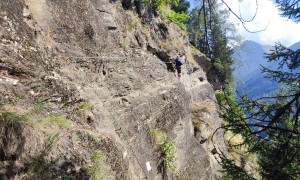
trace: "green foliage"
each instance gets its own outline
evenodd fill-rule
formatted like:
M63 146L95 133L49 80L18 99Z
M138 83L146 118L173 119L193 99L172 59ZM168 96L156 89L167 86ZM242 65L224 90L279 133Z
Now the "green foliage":
M164 143L166 141L167 137L166 133L163 132L157 129L150 129L150 135L152 140L155 144L160 145Z
M102 140L102 136L98 135L100 134L93 133L89 133L88 136L89 139L94 142L100 142Z
M187 22L187 31L189 34L189 38L190 42L197 50L201 50L201 44L200 44L202 40L203 36L203 31L202 33L201 28L203 28L203 16L201 13L199 17L199 12L200 10L196 8L197 9L194 9L189 13L190 17Z
M166 18L171 21L178 25L181 29L185 31L186 30L186 26L185 24L187 20L189 17L186 13L182 12L183 13L178 13L173 10L171 10L166 14Z
M37 101L34 105L33 109L33 113L39 113L43 111L45 107L45 102L43 101Z
M106 179L107 175L105 171L104 165L105 161L105 155L102 151L98 150L99 151L95 151L91 156L91 159L93 164L92 165L90 169L89 167L88 174L90 175L90 179L93 180L102 180Z
M213 64L221 84L223 85L223 89L230 88L232 91L233 83L234 79L232 73L233 71L232 66L234 62L231 57L233 53L232 46L233 43L237 44L239 37L236 33L236 30L233 24L232 24L227 21L228 17L228 11L222 10L216 2L204 1L204 4L202 8L197 8L191 11L189 19L187 23L188 27L188 32L190 36L190 42L210 59Z
M163 154L163 158L165 162L168 169L174 171L175 169L175 165L173 164L174 156L175 158L174 152L174 148L172 143L168 141L166 141L161 145L160 149L161 148Z
M166 5L165 4L161 4L157 6L156 9L164 18L165 15L165 11Z
M76 132L73 132L71 136L73 146L76 147L77 147L77 146L81 141L80 136L79 138L79 134L78 136Z
M212 37L211 45L210 45L212 50L209 54L209 55L212 60L213 64L216 69L217 74L220 81L223 85L224 86L228 86L228 84L232 84L234 80L232 73L233 73L232 65L234 64L234 60L231 57L233 53L233 49L228 46L228 38L227 38L222 26L219 25L219 23L222 24L222 22L221 15L216 14L212 17L215 22L212 26L211 39Z
M47 120L58 125L63 128L69 128L71 124L70 123L67 119L59 115L55 114L54 115L50 115L50 116L46 118Z
M223 178L226 180L231 180L235 179L242 180L254 180L254 178L253 178L247 174L247 172L242 168L236 165L234 161L230 159L226 156L223 154L220 155L221 160L221 164L223 169L221 171L223 174Z
M202 124L201 120L200 122L198 118L192 118L192 123L195 129L196 128L199 132Z
M129 31L133 31L138 25L138 21L133 21L128 24L128 29Z
M155 9L163 15L164 14L165 6L168 4L172 4L176 6L178 5L178 0L153 0L152 2Z
M129 42L125 41L121 43L121 45L124 50L128 50L129 48Z
M223 93L216 93L215 95L219 105L223 107L226 106L237 108L239 108L239 107L235 101L234 100L234 99L227 95Z
M19 115L15 113L9 112L2 112L0 115L0 150L2 155L6 156L10 156L11 153L15 153L18 154L21 149L18 147L22 147L19 145L23 143L22 141L24 136L23 131L24 127L23 127L25 122L26 123L28 119L27 116ZM12 149L9 152L8 149ZM7 157L2 157L5 158Z
M174 171L175 169L175 165L173 164L173 160L175 156L174 152L174 148L172 143L168 140L167 141L167 137L166 133L163 132L157 129L151 129L150 131L150 135L153 142L157 145L158 145L163 155L164 162L165 162L168 169Z
M230 65L223 63L218 57L213 64L216 69L219 79L222 83L224 83L228 82L232 83L234 79L232 73L233 71Z
M289 49L277 43L271 53L266 56L269 62L278 63L278 69L269 69L264 66L262 70L266 75L266 77L270 78L277 82L283 84L279 88L276 94L271 97L263 97L259 99L250 100L247 96L243 96L241 100L241 104L247 112L249 120L249 126L253 129L250 136L257 136L260 138L253 138L248 144L259 156L259 163L261 167L261 175L263 179L300 179L300 158L299 154L300 146L300 124L299 126L300 102L299 70L300 64L300 49L294 50ZM296 22L300 22L299 5L299 0L294 1L290 0L276 0L283 15Z
M33 107L33 113L37 114L42 112L45 108L46 102L49 98L50 97L41 97L39 98L34 102Z
M184 13L188 14L188 10L190 6L190 2L185 0L179 0L178 5L172 5L171 8L173 10L177 13Z
M164 18L173 22L185 31L186 30L186 26L185 24L187 21L189 17L187 14L188 13L187 11L189 4L183 0L153 0L152 3L153 6L155 10L159 12ZM165 12L166 6L171 5L172 7L171 11ZM181 2L181 4L178 3Z
M159 42L161 46L161 47L169 52L173 50L175 47L172 43L168 42L159 41L161 42Z
M299 179L300 175L294 172L299 172L300 168L299 167L300 160L299 155L299 148L297 147L299 144L299 136L295 135L291 135L287 133L285 134L278 132L276 133L268 133L272 138L272 142L263 142L258 150L259 157L259 163L261 167L261 175L269 179L275 176L278 179ZM291 122L286 122L289 123Z
M300 110L300 98L299 75L297 72L300 66L300 62L299 58L300 50L295 51L285 48L281 44L276 44L275 49L267 56L270 62L278 62L278 70L272 70L264 67L262 69L266 76L282 84L281 88L271 97L264 97L257 99L251 99L244 95L238 100L240 108L245 112L245 116L236 116L235 106L231 106L223 108L222 117L228 120L224 130L228 129L237 134L241 134L244 138L244 145L247 146L248 152L257 154L258 160L260 167L260 176L264 179L288 179L299 179L300 166L299 168L300 160L299 152L300 132L299 118ZM218 99L223 99L219 97Z
M216 96L218 103L221 108L220 116L225 122L230 123L239 123L244 126L246 126L247 122L245 120L245 115L242 110L240 106L235 102L233 98L223 93L217 93ZM237 134L238 130L232 129L233 132ZM242 134L243 137L246 134Z
M40 156L39 156L35 158L28 164L24 174L21 175L22 179L26 180L49 179L54 179L69 180L78 179L78 178L74 172L70 171L69 172L69 168L60 168L58 165L58 159L54 161L48 162L45 160Z
M26 176L30 179L38 179L40 177L45 176L46 173L50 171L50 170L55 168L55 163L53 162L49 163L45 161L42 157L39 156L35 158L27 165L28 168L26 172Z
M44 151L48 152L52 148L55 143L58 143L56 142L60 139L58 138L59 134L57 133L53 134L49 134L48 137L47 143Z
M89 102L85 101L80 105L80 109L85 110L89 110L91 108Z
M88 141L90 141L94 143L98 143L101 142L102 138L103 137L99 134L91 131L84 130L86 131L79 131L78 134L79 139L83 139L88 138Z
M276 0L275 2L277 3L280 11L281 11L281 15L284 17L286 17L296 22L300 22L300 7L299 5L300 1L298 0Z
M58 138L58 134L53 134L48 136L48 140L45 146L45 148L40 155L38 155L35 157L33 159L27 166L26 176L30 179L37 179L40 177L45 177L47 173L51 172L51 170L56 168L56 161L51 162L47 162L45 161L43 156L47 154L51 149L56 142L57 144Z
M149 0L143 0L140 2L144 4L149 3Z
M191 109L192 117L192 121L194 128L198 131L200 131L201 127L203 123L203 122L199 117L199 113L204 112L212 113L215 109L214 105L210 102L206 101L202 103L198 103L192 104Z
M269 61L278 63L278 69L269 69L265 67L262 69L266 76L282 84L283 89L281 89L271 97L264 97L257 99L249 99L245 94L235 102L229 95L221 94L217 94L216 96L221 108L220 116L227 122L223 125L224 130L232 132L233 136L238 135L242 135L243 139L242 144L246 153L257 156L260 167L260 176L252 177L253 173L247 172L245 164L238 165L223 154L221 156L225 179L252 179L256 178L267 179L300 179L300 158L299 154L300 146L300 127L299 123L300 105L300 88L299 84L300 50L293 50L286 48L279 44L276 44L273 51L267 55ZM233 80L231 66L233 62L230 57L232 53L232 49L228 46L232 40L228 34L234 35L235 29L233 25L227 23L228 13L219 10L212 0L202 1L201 8L196 9L191 12L191 17L188 22L188 30L190 37L191 43L207 55L212 61L221 81L224 85L230 84ZM296 22L300 22L299 0L275 0L282 15ZM230 85L229 86L231 92L233 91Z
M14 123L15 122L19 122L17 123L24 122L28 121L28 117L25 115L19 115L15 113L11 112L2 112L0 115L0 121L4 122L8 125L13 125Z

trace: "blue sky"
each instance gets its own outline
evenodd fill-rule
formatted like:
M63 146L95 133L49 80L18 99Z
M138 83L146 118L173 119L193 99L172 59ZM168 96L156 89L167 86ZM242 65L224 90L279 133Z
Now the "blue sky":
M237 18L231 15L229 20L234 23L235 23L238 29L238 33L246 40L252 40L262 44L274 45L275 42L281 42L283 45L288 46L300 41L300 23L298 24L284 17L279 16L279 12L272 0L258 0L258 11L255 19L251 22L245 24L248 29L252 31L256 31L264 29L267 25L267 29L265 31L257 33L250 33L245 30L240 23ZM238 15L240 10L241 14L244 19L251 19L255 13L256 5L256 0L224 0L231 8ZM190 0L192 8L193 7L200 3L191 2Z

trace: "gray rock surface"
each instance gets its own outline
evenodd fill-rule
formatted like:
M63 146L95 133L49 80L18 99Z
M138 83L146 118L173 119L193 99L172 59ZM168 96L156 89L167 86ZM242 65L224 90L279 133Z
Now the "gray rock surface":
M134 11L124 10L121 2L116 2L89 0L84 1L48 0L39 1L35 0L16 1L4 0L0 2L0 94L0 112L3 114L7 112L25 115L27 123L17 121L19 129L13 129L10 134L2 134L1 140L6 139L11 140L11 145L0 143L0 153L1 157L0 174L3 178L20 178L28 172L26 168L38 157L44 164L57 162L55 168L48 167L43 174L45 178L56 179L62 174L66 173L76 179L83 179L88 177L97 162L102 166L101 176L107 179L167 179L217 179L220 175L216 157L210 153L214 147L209 136L204 136L207 141L203 146L195 136L190 109L191 104L209 101L213 103L214 107L211 114L202 116L204 120L211 120L208 133L212 134L222 123L218 117L213 88L207 80L206 73L195 63L183 68L183 78L179 81L168 59L174 56L171 51L183 50L189 52L186 36L175 30L179 29L170 23L162 30L160 18L154 18L153 12L147 6L133 7ZM150 132L153 128L165 132L174 146L176 172L163 169L163 154L151 139ZM223 150L225 146L219 133L214 140L218 148ZM102 160L97 161L92 157L100 151L104 154ZM147 161L151 166L151 172L146 169ZM176 39L177 43L172 46L171 39ZM4 114L1 123L6 124ZM189 68L196 69L190 73ZM50 148L48 140L52 140ZM138 13L142 20L137 17Z

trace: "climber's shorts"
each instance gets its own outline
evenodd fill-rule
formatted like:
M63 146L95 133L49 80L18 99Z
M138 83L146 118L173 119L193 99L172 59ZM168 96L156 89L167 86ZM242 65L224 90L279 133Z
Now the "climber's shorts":
M181 68L176 68L178 74L181 74Z

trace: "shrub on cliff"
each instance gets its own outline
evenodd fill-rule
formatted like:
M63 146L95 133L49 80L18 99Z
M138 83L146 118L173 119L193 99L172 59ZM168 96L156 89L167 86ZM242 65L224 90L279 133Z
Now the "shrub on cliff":
M186 30L186 26L185 24L189 17L186 13L182 12L183 13L178 13L172 10L170 11L166 14L166 18L171 21L178 25L181 29Z
M173 22L181 28L181 29L186 30L186 23L189 17L187 13L187 10L189 6L184 0L178 1L180 0L153 0L152 3L156 11L157 11L165 18ZM167 6L171 6L171 10L169 11L165 11L166 7ZM182 10L184 11L177 11L179 10L183 9Z

